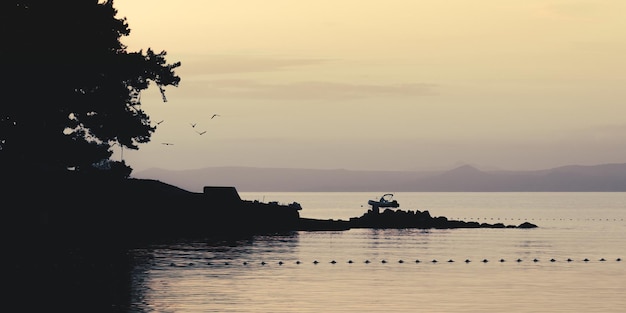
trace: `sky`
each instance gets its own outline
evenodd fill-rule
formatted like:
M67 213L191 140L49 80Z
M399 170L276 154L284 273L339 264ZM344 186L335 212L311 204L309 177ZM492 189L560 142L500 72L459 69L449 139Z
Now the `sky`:
M446 0L297 0L184 0L114 0L119 17L126 17L132 33L121 40L132 51L144 50L167 51L167 61L183 63L175 72L182 78L179 87L166 87L167 102L163 102L155 84L142 93L142 107L155 124L160 121L150 143L140 145L137 151L116 148L113 159L123 160L136 171L155 167L174 170L222 166L366 170L441 170L468 163L484 169L531 170L576 164L626 163L626 0Z

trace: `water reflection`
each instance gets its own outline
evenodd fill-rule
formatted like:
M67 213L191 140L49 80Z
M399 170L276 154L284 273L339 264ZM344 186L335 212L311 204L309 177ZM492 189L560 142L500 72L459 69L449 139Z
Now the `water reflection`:
M186 241L154 244L141 248L134 249L130 251L134 268L131 274L132 287L131 296L133 306L149 306L162 300L156 301L155 297L178 294L180 287L186 292L199 282L199 278L214 280L242 279L237 277L248 274L236 268L247 267L264 266L263 262L269 265L271 261L287 256L297 255L299 244L299 232L287 232L289 233L252 236L244 238L210 238L200 241ZM272 261L272 265L278 264Z
M152 246L142 250L135 250L137 265L133 274L133 308L137 311L176 312L254 312L258 311L285 312L315 312L331 310L337 312L375 312L386 311L411 312L417 306L437 312L441 303L447 303L450 312L472 311L473 305L498 298L501 303L521 302L518 312L532 311L538 308L537 302L528 301L536 295L528 290L540 289L544 292L567 285L575 295L560 299L565 303L577 303L564 307L569 309L583 305L577 295L590 292L590 288L583 284L574 288L568 285L574 279L600 277L606 279L623 272L623 266L613 258L599 261L601 256L593 256L588 263L576 255L570 263L559 248L566 239L557 232L521 232L509 229L430 230L356 229L343 232L307 232L253 237L231 241L186 242ZM594 283L608 289L607 303L615 307L621 299L616 292L625 285L617 281L611 285ZM455 304L444 302L455 296ZM489 311L490 306L483 306L481 311ZM596 291L594 297L604 296ZM420 294L419 298L410 295Z

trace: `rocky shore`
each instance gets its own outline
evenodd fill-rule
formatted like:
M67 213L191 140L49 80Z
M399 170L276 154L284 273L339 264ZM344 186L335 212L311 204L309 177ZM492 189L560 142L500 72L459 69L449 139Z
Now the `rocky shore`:
M518 225L506 225L502 223L480 223L473 221L450 220L444 216L436 217L432 217L428 211L408 211L387 209L380 213L370 210L360 217L355 217L351 218L347 221L341 220L320 220L300 218L298 230L346 230L356 228L373 228L382 229L397 228L444 229L467 228L536 228L537 225L527 222L522 223Z
M73 180L58 184L50 183L32 187L29 191L26 185L5 194L13 199L14 207L6 216L7 226L12 233L36 241L44 238L58 243L87 241L105 244L132 244L145 242L227 235L248 235L295 231L345 230L356 228L436 228L441 229L464 228L533 228L538 226L528 223L517 225L492 224L451 220L444 217L432 217L428 211L409 211L385 209L381 212L370 210L359 217L354 217L347 220L331 220L302 218L298 212L302 209L298 203L286 204L241 200L235 187L206 186L203 193L190 192L155 180L129 179L121 181L110 182Z

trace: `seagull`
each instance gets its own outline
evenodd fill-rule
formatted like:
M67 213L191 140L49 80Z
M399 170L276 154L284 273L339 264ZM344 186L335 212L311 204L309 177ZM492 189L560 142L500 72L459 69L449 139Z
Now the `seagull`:
M193 127L191 128L195 128L195 127L197 123L191 123L189 124Z
M199 135L202 135L206 133L206 131L204 131L200 132L196 131Z
M215 117L221 116L218 114L213 114L211 118L212 119Z

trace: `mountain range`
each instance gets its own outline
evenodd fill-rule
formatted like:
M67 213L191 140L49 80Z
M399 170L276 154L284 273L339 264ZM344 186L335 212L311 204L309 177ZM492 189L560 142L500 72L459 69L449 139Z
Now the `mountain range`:
M582 166L577 164L541 170L526 171L480 170L470 165L463 165L450 170L438 171L372 171L333 169L311 169L232 167L211 167L189 170L170 170L154 168L134 173L131 178L155 179L194 192L202 192L204 186L235 186L239 192L367 192L371 191L408 192L626 192L626 163Z

